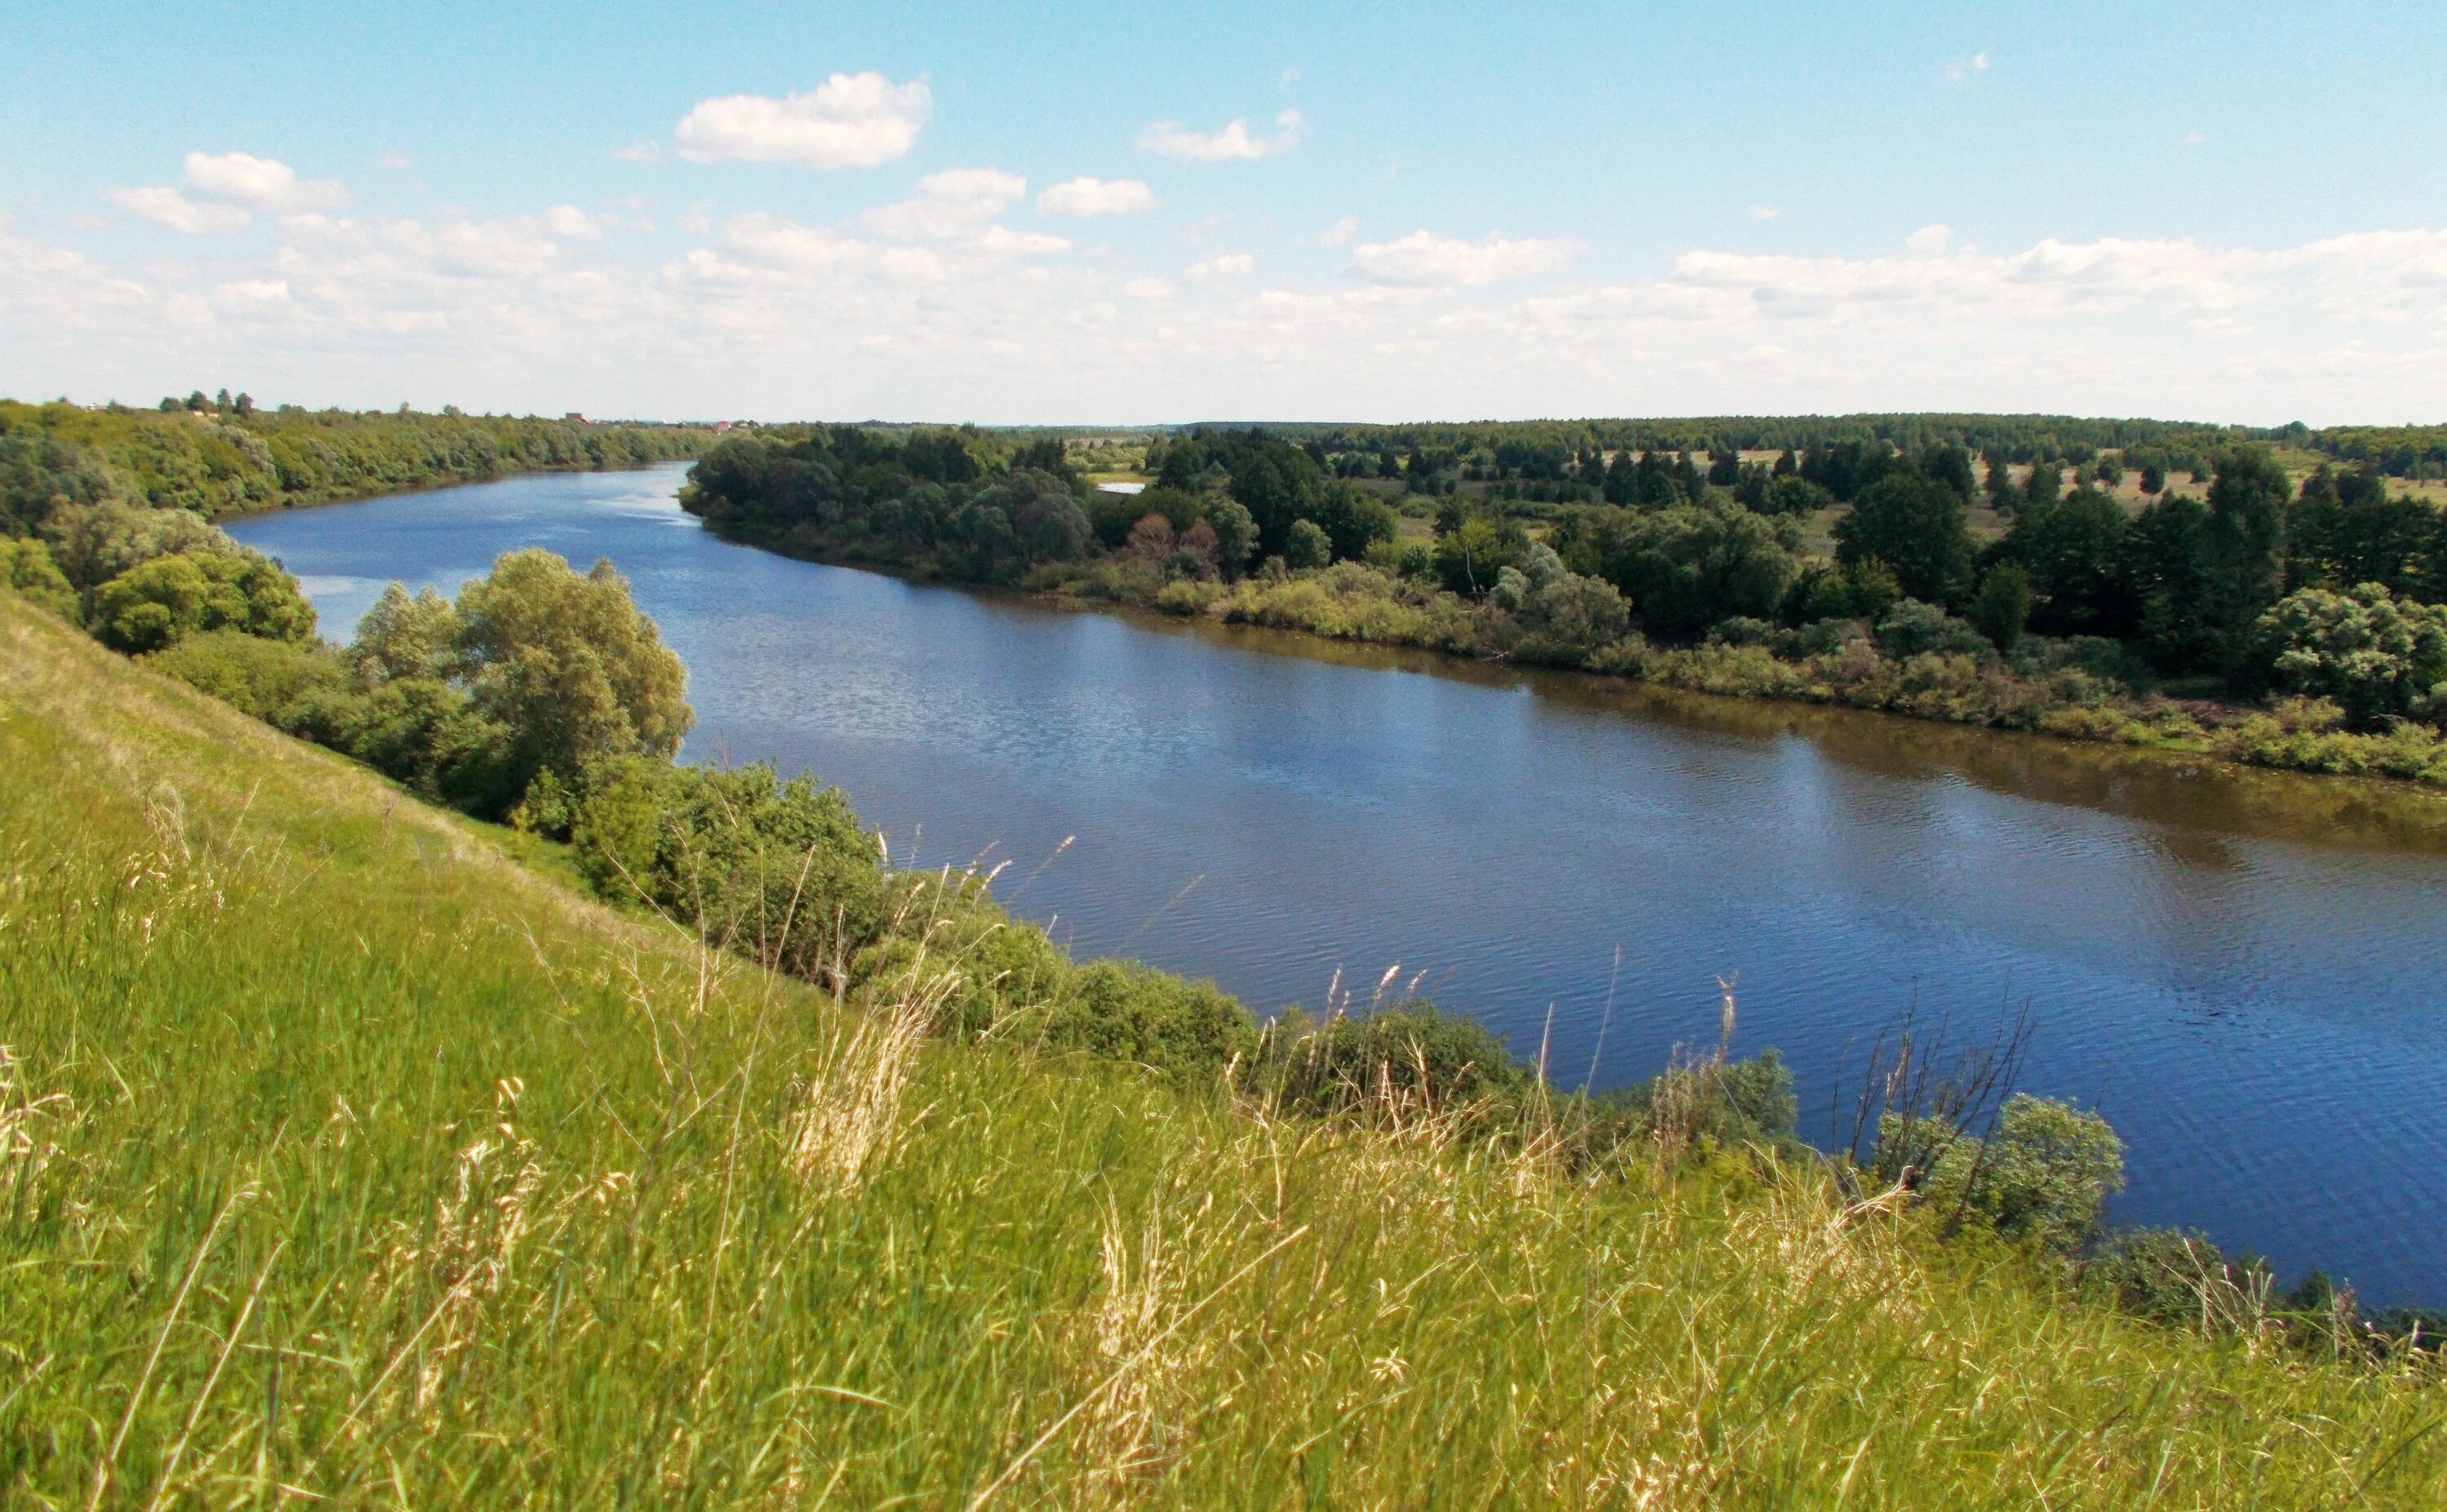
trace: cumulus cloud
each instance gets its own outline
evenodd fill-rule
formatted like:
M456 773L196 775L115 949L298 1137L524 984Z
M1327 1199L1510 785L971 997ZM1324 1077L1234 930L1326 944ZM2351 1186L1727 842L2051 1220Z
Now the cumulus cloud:
M1864 257L1760 255L1697 251L1680 255L1674 264L1675 282L1690 290L1733 293L1763 312L1792 317L1846 318L1906 308L1931 318L1959 319L2045 311L2112 313L2148 303L2193 312L2225 312L2266 297L2259 277L2273 266L2264 254L2209 249L2190 239L2105 238L2081 244L2047 238L2021 253L2001 255L1952 247L1948 228L1934 225L1914 234L1900 254Z
M674 135L679 156L693 161L785 162L813 169L870 168L906 156L932 112L931 89L924 76L899 85L872 70L855 74L834 73L813 91L778 98L751 95L725 96L699 101L677 125Z
M1085 217L1130 214L1153 208L1157 201L1148 183L1134 180L1100 180L1091 177L1078 177L1052 186L1039 196L1036 208L1043 214L1061 217Z
M1249 277L1255 271L1255 257L1248 254L1224 254L1203 259L1185 270L1183 276L1194 282L1215 282Z
M1749 208L1748 213L1754 218L1765 221L1772 221L1779 217L1781 212L1779 206L1764 203L1754 203Z
M1989 55L1983 50L1970 56L1949 62L1944 70L1944 76L1948 83L1963 83L1975 76L1988 71L1990 65Z
M110 201L142 220L186 235L228 235L250 225L253 212L292 213L331 209L346 202L349 192L336 180L302 180L287 163L240 152L215 155L190 151L182 161L181 187L147 186L110 190Z
M183 160L182 181L185 187L199 196L253 210L276 213L332 209L347 202L349 196L345 186L333 180L302 180L287 163L240 152L214 155L190 151Z
M1189 130L1177 122L1155 122L1144 129L1138 141L1141 148L1181 161L1210 161L1260 159L1288 150L1299 144L1304 122L1299 110L1287 107L1276 117L1277 133L1270 137L1252 133L1245 120L1236 118L1218 131L1203 133Z
M867 210L862 219L867 230L877 235L909 240L938 240L976 235L1026 194L1025 179L992 168L951 169L924 177L909 198Z
M251 223L251 213L238 206L192 200L179 189L167 186L150 186L112 190L108 198L122 209L148 222L186 235L226 235L241 230Z
M1584 248L1584 243L1566 238L1507 238L1493 235L1475 242L1439 236L1422 229L1391 242L1364 244L1354 249L1352 273L1375 283L1426 287L1475 286L1563 271Z
M501 219L392 219L308 212L279 217L275 252L119 266L0 227L0 389L103 397L185 389L197 370L247 370L251 385L351 404L429 390L472 407L616 407L630 412L905 413L1058 422L1082 415L1355 414L1370 417L1960 408L2172 414L2262 423L2390 418L2447 409L2447 228L2358 232L2270 250L2149 238L2053 239L1992 253L1935 226L1872 255L1767 257L1698 248L1638 275L1492 297L1466 287L1504 238L1456 242L1471 258L1408 237L1437 280L1297 282L1242 252L1206 256L1197 281L1056 255L1063 243L995 224L944 239L904 239L766 214L735 216L659 265L635 262L635 243L580 236L568 206Z
M1343 217L1334 222L1318 235L1316 238L1318 244L1325 246L1337 246L1345 244L1356 231L1359 224L1356 217Z
M598 217L574 205L562 204L551 207L542 214L544 228L554 236L590 240L598 239L609 217Z
M649 141L626 144L611 149L609 156L615 161L631 162L651 163L660 161L662 149L658 143Z

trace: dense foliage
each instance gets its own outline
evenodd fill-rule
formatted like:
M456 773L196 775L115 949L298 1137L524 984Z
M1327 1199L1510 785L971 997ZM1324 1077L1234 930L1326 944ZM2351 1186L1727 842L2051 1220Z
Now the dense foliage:
M364 621L348 651L299 635L264 635L233 624L185 635L153 655L153 664L293 734L345 751L423 793L485 818L500 818L529 795L551 804L584 774L629 756L670 759L692 722L680 659L661 643L653 622L633 607L625 581L604 561L581 576L557 556L533 547L501 557L491 573L464 586L455 606L428 590L412 597L394 583Z
M199 394L186 404L151 410L0 402L0 535L40 532L56 503L91 504L113 499L156 509L185 510L209 520L235 514L484 479L521 471L632 466L697 455L711 439L705 428L503 416L258 408L239 398L215 404Z
M965 582L1012 585L1031 572L1117 551L1162 562L1173 576L1229 580L1261 558L1312 568L1356 556L1395 535L1397 518L1388 505L1327 473L1309 454L1275 439L1248 432L1186 437L1150 459L1160 482L1142 495L1099 494L1070 463L1059 440L1021 444L974 431L920 431L902 437L844 425L735 438L716 445L695 467L683 504L727 535L804 556L874 564Z

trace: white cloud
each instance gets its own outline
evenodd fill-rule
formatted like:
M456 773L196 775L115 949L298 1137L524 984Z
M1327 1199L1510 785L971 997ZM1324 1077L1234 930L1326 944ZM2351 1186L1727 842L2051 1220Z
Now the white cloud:
M1318 235L1316 240L1318 244L1325 246L1337 246L1345 244L1356 231L1359 223L1356 217L1344 217L1337 219Z
M1779 207L1765 203L1753 203L1748 210L1748 214L1754 218L1764 221L1772 221L1779 217L1781 212Z
M1234 119L1219 131L1208 133L1192 132L1176 122L1157 122L1145 128L1138 141L1141 148L1178 160L1203 161L1260 159L1288 150L1299 143L1304 123L1299 111L1288 107L1276 117L1277 133L1270 138L1252 134L1244 119Z
M1584 248L1584 243L1567 238L1510 239L1492 235L1476 242L1442 236L1422 229L1391 242L1359 245L1354 252L1352 273L1377 283L1427 287L1474 286L1563 271Z
M1953 235L1951 228L1943 224L1932 224L1914 232L1906 241L1906 251L1914 255L1926 257L1942 255L1949 249Z
M1068 251L1072 244L1065 238L1042 233L1015 231L998 224L987 228L967 244L967 249L987 261L997 262L1053 255Z
M277 248L152 263L130 242L123 266L0 228L0 391L68 392L88 399L187 390L197 371L247 371L250 387L328 403L374 404L427 391L468 406L689 414L891 413L1020 421L1264 413L1386 418L1942 408L2172 415L2259 423L2387 419L2447 411L2447 227L2364 231L2269 250L2153 238L2052 239L1993 254L1932 228L1875 255L1758 257L1698 247L1639 275L1498 297L1453 285L1483 271L1500 238L1425 246L1445 282L1308 281L1237 252L1207 259L1203 285L1058 255L1062 242L990 223L965 236L911 242L768 215L736 216L677 257L644 266L632 240L562 236L573 217L541 207L505 219L390 219L308 212L279 217Z
M2204 133L2198 130L2193 130L2187 133L2182 140L2182 144L2189 147L2198 147L2205 144L2209 139Z
M542 217L544 228L553 236L590 240L598 239L609 217L598 217L573 204L555 205L545 211Z
M1229 254L1216 255L1201 260L1185 270L1183 276L1194 282L1214 282L1249 277L1256 271L1253 254Z
M898 85L878 71L833 74L813 91L778 98L750 95L725 96L700 101L677 125L674 135L680 157L696 161L787 162L813 169L870 168L906 156L932 112L931 89L923 75Z
M1948 63L1943 75L1948 83L1963 83L1975 76L1988 71L1990 67L1989 55L1983 50L1963 59L1958 59Z
M282 213L336 208L350 198L345 186L332 180L302 180L287 163L240 152L213 155L190 151L183 160L182 181L187 189L203 197L254 210Z
M609 155L615 161L631 162L649 163L658 161L661 157L661 146L654 142L646 141L627 144L611 149Z
M235 205L195 202L176 188L164 186L114 189L108 197L118 207L146 221L186 235L226 235L244 229L252 220L251 213Z
M392 171L408 171L412 165L413 161L409 155L402 152L391 151L383 153L379 159L380 166Z
M873 234L909 240L947 239L977 234L1026 193L1025 179L992 168L951 169L924 177L909 198L868 210L863 217L863 226Z
M1091 177L1078 177L1052 186L1039 196L1036 206L1040 213L1052 216L1085 217L1130 214L1153 208L1157 201L1148 183L1134 180L1100 180Z

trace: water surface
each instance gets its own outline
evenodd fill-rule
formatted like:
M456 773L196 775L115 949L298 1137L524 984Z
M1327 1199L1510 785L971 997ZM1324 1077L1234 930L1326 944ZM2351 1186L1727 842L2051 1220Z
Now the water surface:
M284 560L340 638L390 578L452 590L505 548L540 543L582 565L608 555L688 664L698 724L686 755L770 760L841 785L903 861L1010 860L998 893L1085 954L1126 954L1216 981L1257 1008L1323 1001L1337 976L1361 999L1390 966L1535 1053L1550 1011L1558 1079L1616 1083L1653 1071L1678 1044L1714 1043L1720 976L1738 992L1737 1054L1775 1045L1796 1068L1805 1135L1825 1142L1835 1104L1849 1101L1869 1039L1906 1009L1952 1017L1969 1038L2026 1004L2036 1028L2024 1086L2099 1107L2129 1140L2130 1182L2117 1219L2200 1228L2221 1243L2346 1275L2369 1300L2447 1302L2447 803L2384 786L2204 766L1849 712L1704 700L1258 632L1049 610L787 559L715 540L676 508L677 467L633 473L540 476L238 521L231 533Z

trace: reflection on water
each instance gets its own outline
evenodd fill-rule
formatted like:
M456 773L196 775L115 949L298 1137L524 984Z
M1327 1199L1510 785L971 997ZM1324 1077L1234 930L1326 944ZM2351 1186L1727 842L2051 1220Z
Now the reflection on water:
M675 469L538 478L248 520L235 531L301 573L331 633L344 633L390 576L451 589L509 546L543 543L580 563L609 554L688 663L700 723L688 754L772 761L843 785L903 860L1011 860L1003 898L1085 953L1125 952L1219 982L1259 1008L1321 1000L1334 977L1372 984L1392 964L1533 1049L1551 1005L1555 1066L1588 1067L1611 985L1618 1001L1598 1077L1611 1083L1653 1070L1676 1046L1715 1037L1717 976L1738 979L1741 1051L1777 1045L1796 1067L1806 1133L1825 1137L1874 1034L1911 1004L1982 1029L2027 1003L2039 1029L2026 1085L2099 1106L2133 1145L2120 1219L2199 1227L2222 1242L2347 1274L2368 1298L2445 1300L2447 1013L2438 987L2447 964L2447 803L2396 787L2172 763L2158 757L1808 708L1719 700L1204 623L1061 612L787 560L712 540L674 507Z

